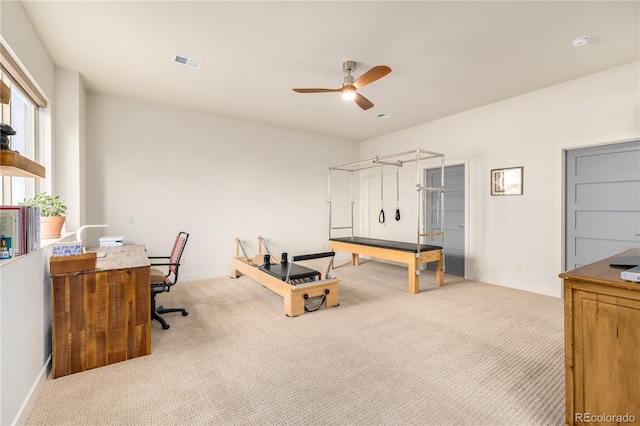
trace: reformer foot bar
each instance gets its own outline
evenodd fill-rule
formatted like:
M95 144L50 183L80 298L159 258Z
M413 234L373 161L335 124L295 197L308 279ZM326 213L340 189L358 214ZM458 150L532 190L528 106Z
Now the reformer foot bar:
M247 257L240 240L236 237L236 256L232 258L232 278L237 278L241 275L245 275L284 298L284 313L291 318L305 313L305 301L310 298L317 297L323 297L326 308L338 306L338 285L341 280L329 275L333 265L334 252L328 252L294 256L288 261L284 255L282 260L278 260L270 254L262 255L262 248L263 242L262 238L258 237L259 253L252 260ZM329 265L323 277L321 273L312 269L293 263L322 258L330 258ZM242 248L244 256L239 255Z
M441 247L421 244L419 253L414 243L391 241L359 237L346 237L342 238L332 238L329 242L329 249L348 252L352 253L352 264L356 266L359 265L359 255L367 256L406 264L408 267L408 291L412 294L416 294L420 292L419 286L420 264L424 263L437 262L436 271L436 285L441 288L444 283L444 272L442 266L442 251Z

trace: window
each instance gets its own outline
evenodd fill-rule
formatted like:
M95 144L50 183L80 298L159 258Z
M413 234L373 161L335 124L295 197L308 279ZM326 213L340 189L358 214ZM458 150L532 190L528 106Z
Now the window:
M10 136L11 149L18 152L23 156L33 161L40 162L42 149L38 136L38 114L40 107L46 107L46 100L9 52L6 47L0 43L0 78L10 89L11 96L8 104L2 104L0 111L0 122L10 125L17 134ZM9 204L14 205L25 199L34 196L36 192L40 190L40 179L12 176L0 176L0 204Z
M38 148L36 127L38 110L33 102L24 94L2 74L2 79L11 89L11 97L9 105L4 105L1 112L0 121L11 126L16 134L10 137L11 149L32 160L37 161ZM0 204L8 204L15 205L24 199L32 197L36 191L36 179L23 177L9 176L2 176L2 181L0 197Z

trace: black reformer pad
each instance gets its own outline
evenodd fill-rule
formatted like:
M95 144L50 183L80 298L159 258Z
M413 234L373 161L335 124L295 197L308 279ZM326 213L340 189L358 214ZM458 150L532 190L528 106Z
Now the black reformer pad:
M362 237L343 237L341 238L332 238L329 240L340 242L368 246L385 249L389 249L399 251L411 252L415 253L417 248L416 243L402 242L370 238ZM423 252L442 249L442 247L432 245L420 244L420 251Z
M317 277L318 281L320 278L320 272L294 263L291 266L291 271L289 277L290 281ZM267 265L263 265L259 267L260 270L284 281L286 280L288 270L290 263L280 263L274 264L272 263Z

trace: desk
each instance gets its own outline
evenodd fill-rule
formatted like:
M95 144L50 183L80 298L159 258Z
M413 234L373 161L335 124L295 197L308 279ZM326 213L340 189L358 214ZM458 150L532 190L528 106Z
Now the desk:
M618 255L560 274L564 280L565 362L566 396L566 425L582 425L590 422L585 420L586 412L594 417L602 415L635 417L634 425L640 423L640 284L622 280L619 273L628 268L609 267L610 260L620 256L640 256L640 249L631 249ZM614 421L605 424L619 424Z
M150 266L144 246L126 245L119 247L100 248L106 252L106 256L97 260L96 269L91 271L51 275L52 299L52 377L55 378L119 362L151 353L150 280Z

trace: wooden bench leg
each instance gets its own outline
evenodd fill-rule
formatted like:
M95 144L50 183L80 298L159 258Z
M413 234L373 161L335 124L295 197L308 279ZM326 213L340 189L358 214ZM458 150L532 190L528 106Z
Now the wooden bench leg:
M337 284L326 297L325 302L327 308L330 307L334 307L339 305L338 300L338 291Z
M299 294L290 293L284 297L284 313L290 317L294 317L302 315L305 311L304 307L305 307L303 295Z
M437 261L436 270L436 283L438 287L442 287L444 283L444 272L442 268L442 258L441 258Z
M352 254L352 265L357 266L359 265L359 254L353 253Z

